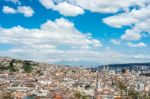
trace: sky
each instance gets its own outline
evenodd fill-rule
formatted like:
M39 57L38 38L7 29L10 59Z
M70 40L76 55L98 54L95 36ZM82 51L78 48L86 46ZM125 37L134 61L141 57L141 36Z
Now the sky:
M0 56L8 56L13 58L24 59L32 60L41 62L54 63L74 65L87 65L102 64L125 63L131 63L150 62L150 0L85 0L0 0Z

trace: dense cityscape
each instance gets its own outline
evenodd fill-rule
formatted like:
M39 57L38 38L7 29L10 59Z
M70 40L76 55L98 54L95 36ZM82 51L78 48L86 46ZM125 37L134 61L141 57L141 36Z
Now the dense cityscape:
M141 75L141 74L148 73L149 66L140 66L141 69L138 69L139 71L133 69L132 71L124 67L125 68L115 69L111 68L108 66L101 66L101 68L94 69L81 67L74 67L62 65L47 64L24 60L13 59L6 57L1 57L0 60L0 99L150 99L150 76Z
M0 99L150 99L150 0L0 0Z

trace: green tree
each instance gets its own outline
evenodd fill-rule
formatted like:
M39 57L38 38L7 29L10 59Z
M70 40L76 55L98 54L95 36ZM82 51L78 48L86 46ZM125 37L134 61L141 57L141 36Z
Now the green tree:
M137 99L139 97L137 92L134 88L130 88L129 91L129 95L130 99Z
M83 93L79 91L74 91L74 97L73 95L74 98L72 99L88 99L86 95Z
M32 68L33 70L32 65L29 61L24 61L24 63L23 67L24 71L28 73L32 72Z
M123 92L126 92L127 91L127 87L124 82L120 81L116 81L115 85L119 88L121 96L123 96Z
M10 72L15 72L16 70L14 67L15 60L11 60L8 68Z

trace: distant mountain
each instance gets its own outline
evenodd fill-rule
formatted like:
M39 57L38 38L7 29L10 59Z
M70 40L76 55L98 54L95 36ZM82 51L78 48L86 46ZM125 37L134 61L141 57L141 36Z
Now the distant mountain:
M150 63L127 63L125 64L109 64L110 67L120 67L133 66L150 66Z
M112 69L125 69L134 70L132 69L137 70L141 70L146 69L150 70L150 63L126 63L122 64L108 64L109 68ZM102 69L104 67L102 66L107 66L105 65L100 65L98 66L90 69L94 70L93 71ZM145 67L146 67L146 68L145 69Z
M94 67L99 66L100 63L98 63L91 61L61 61L54 63L57 64L61 64L66 65L75 66L88 67Z

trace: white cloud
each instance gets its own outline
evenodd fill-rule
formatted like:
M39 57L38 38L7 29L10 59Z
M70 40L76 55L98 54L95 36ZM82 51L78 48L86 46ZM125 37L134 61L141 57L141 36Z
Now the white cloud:
M126 30L124 35L121 36L122 40L127 40L132 41L135 40L133 41L137 40L140 40L142 36L139 32L136 32L136 30L131 30L133 29L129 30Z
M75 16L84 14L84 10L80 7L76 5L66 2L67 1L56 3L58 4L54 4L54 1L52 0L40 0L40 2L44 7L48 9L52 9L57 11L61 14L65 16Z
M130 16L129 13L124 14L126 13L121 13L123 14L116 15L109 17L103 19L103 22L106 23L106 24L116 28L120 28L124 26L131 26L135 23L139 21L138 20Z
M141 42L137 44L134 44L130 42L129 42L126 44L130 47L146 47L147 45L145 43Z
M150 8L150 5L144 5L146 6L142 7L141 8L136 10L136 9L131 10L130 12L126 12L116 15L108 17L103 19L103 22L107 24L108 25L113 26L111 27L122 28L124 26L130 26L131 28L132 29L128 29L125 31L125 35L124 33L121 38L124 40L139 40L143 37L143 33L150 33L150 10L149 12Z
M51 62L66 61L79 61L83 60L90 61L95 61L101 63L131 62L142 61L149 61L149 57L143 55L143 57L137 57L138 53L137 52L134 54L122 53L119 51L113 51L112 48L104 48L100 46L103 46L99 40L92 38L91 33L83 33L75 28L73 23L65 19L61 18L54 21L48 20L46 23L42 24L40 28L36 28L32 29L24 28L20 26L13 27L8 29L4 28L0 28L0 43L12 45L13 47L9 49L4 51L0 51L0 55L7 55L26 59L30 59L34 60ZM84 10L88 10L92 12L103 13L117 13L116 15L105 18L103 22L112 27L119 28L123 28L124 26L128 26L132 28L126 30L125 33L121 37L122 40L140 40L143 36L145 32L150 34L150 9L149 5L150 1L148 0L120 0L122 1L114 0L87 0L72 0L40 0L40 3L47 9L52 9L56 11L65 16L75 16L84 14ZM23 14L26 17L31 17L34 13L33 9L28 6L20 6L16 9L12 8L12 9L5 12L14 14L19 13ZM127 46L134 47L146 47L147 45L142 42L137 44L129 42ZM122 42L119 40L112 39L111 42L118 45ZM134 9L130 11L129 7Z
M105 23L113 27L118 27L119 28L123 26L130 26L136 24L137 24L137 23L149 18L150 16L150 11L149 13L150 6L146 6L148 7L144 7L138 10L133 9L132 11L123 13L116 15L108 17L103 19L104 23Z
M79 5L83 7L84 9L89 10L93 12L104 13L115 13L121 11L128 11L129 7L137 5L142 6L144 5L142 4L149 2L146 0L120 0L122 1L114 0L88 0L88 3L87 0L72 0L75 2Z
M13 27L8 29L4 28L0 28L0 43L3 44L8 44L13 46L13 48L6 51L4 55L8 55L8 53L13 56L17 57L18 56L24 58L30 58L34 60L51 60L50 63L53 59L53 62L63 60L71 60L78 59L80 57L85 59L85 57L90 57L90 56L95 53L90 49L95 50L103 45L101 44L102 43L98 40L92 38L89 34L83 33L77 30L74 26L74 24L67 20L63 18L61 18L54 21L49 20L45 23L41 25L40 29L30 29L24 28L20 26Z
M141 6L140 7L146 6L144 5L150 3L148 0L120 0L122 1L114 0L88 0L88 3L87 0L40 0L40 3L48 9L53 8L54 8L55 5L59 5L59 3L66 2L71 5L79 6L80 7L84 9L84 10L88 10L92 12L105 13L116 13L120 11L129 11L129 7Z
M34 12L34 10L29 6L18 6L17 9L15 9L11 7L7 6L3 6L3 10L2 8L3 13L8 14L16 14L20 13L24 15L25 17L29 17L33 16Z
M140 1L132 0L128 1L130 0L124 0L120 1L116 0L88 0L88 3L87 0L40 0L40 3L48 9L51 9L59 11L62 14L68 16L76 16L84 13L84 10L88 10L92 12L105 13L115 13L121 11L126 11L130 8L127 7L138 5L142 6L144 4L142 3L147 3L147 1L145 0ZM74 11L74 15L73 13Z
M49 9L54 7L55 6L53 0L39 0L39 1L45 8Z
M54 10L59 11L60 14L67 16L75 16L79 15L84 14L84 10L81 8L72 4L70 4L66 2L62 2L60 3L54 7Z
M17 10L19 12L17 13L22 13L25 17L29 17L33 16L34 12L32 8L29 6L19 6Z
M11 56L16 58L29 59L38 61L42 61L46 62L53 63L61 61L73 61L71 62L78 61L83 61L87 62L89 61L97 63L110 63L123 62L127 62L131 61L125 54L118 52L114 51L110 48L109 50L103 49L102 44L99 40L92 38L92 35L89 33L83 33L78 30L75 28L73 23L63 18L61 18L54 21L49 20L43 24L41 26L38 30L37 28L32 29L24 28L20 26L13 27L8 29L0 27L0 44L7 44L13 46L13 47L4 51L0 51L1 56L5 55Z
M10 14L15 14L16 12L16 10L15 9L8 6L3 6L3 10L2 8L3 13Z
M112 27L119 28L123 28L124 26L128 26L132 28L126 30L125 32L121 37L122 40L139 40L145 35L142 33L150 33L150 26L149 22L150 14L150 1L146 0L139 0L141 1L135 0L125 0L121 1L115 0L103 0L105 1L99 0L88 0L88 3L87 0L63 0L65 1L59 0L40 0L41 4L47 8L47 9L51 9L59 11L59 13L60 13L66 16L76 16L80 14L78 13L79 11L81 15L82 14L84 13L84 10L88 10L92 12L105 13L114 13L121 12L117 14L103 19L103 22ZM76 7L80 7L78 8L83 10L77 10L77 14L76 12L75 14L76 10L70 10ZM130 9L132 6L132 10Z
M116 45L120 45L121 43L121 41L119 40L111 39L111 42Z

